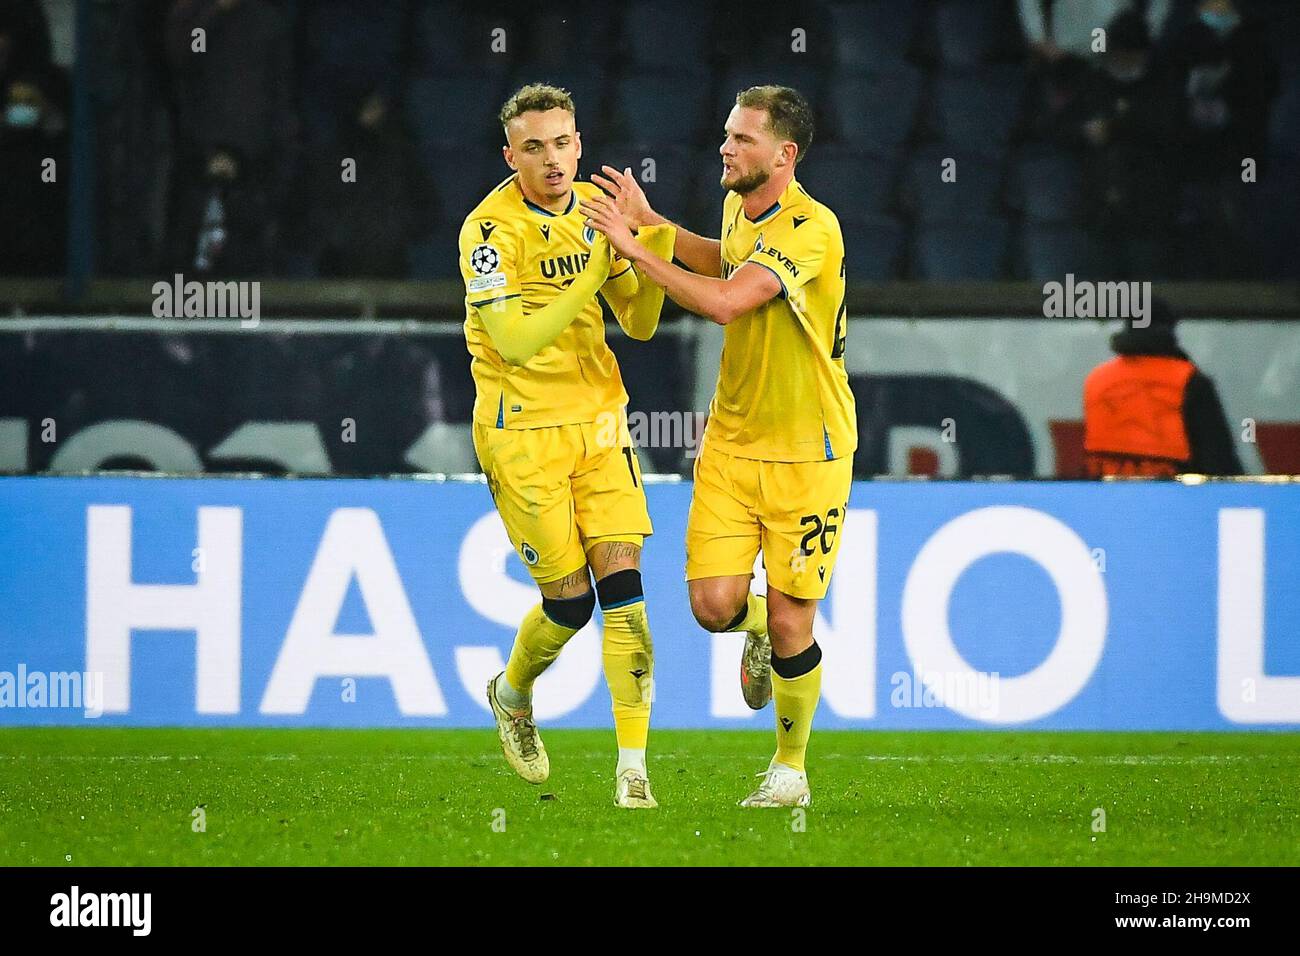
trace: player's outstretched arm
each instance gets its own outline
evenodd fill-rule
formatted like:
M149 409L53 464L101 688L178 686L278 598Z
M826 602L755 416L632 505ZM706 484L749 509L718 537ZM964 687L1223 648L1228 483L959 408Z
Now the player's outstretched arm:
M693 273L655 256L638 243L612 200L602 196L582 201L581 205L588 218L586 223L608 238L612 248L635 264L642 277L662 286L667 295L684 308L721 325L725 325L781 293L782 287L774 272L757 263L746 263L726 280Z
M665 294L662 286L650 281L640 281L634 268L630 262L626 274L618 279L611 278L600 291L609 304L620 325L629 337L642 341L649 340L657 330ZM655 256L666 261L671 260L675 227L670 223L640 228L635 240Z
M608 241L602 236L598 236L592 244L592 254L585 268L565 290L543 308L525 315L520 297L516 295L480 306L478 312L498 352L505 361L513 365L523 365L554 340L582 311L593 299L609 275L610 259Z
M697 235L670 221L653 210L630 168L621 172L605 164L602 168L605 175L593 174L591 179L612 197L631 229L636 230L649 226L672 224L676 230L671 257L676 257L692 271L700 275L716 277L721 276L721 254L720 241Z

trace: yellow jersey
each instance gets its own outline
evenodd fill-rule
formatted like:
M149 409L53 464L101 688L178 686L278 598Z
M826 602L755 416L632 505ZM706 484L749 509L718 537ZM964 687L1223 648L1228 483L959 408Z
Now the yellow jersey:
M856 408L843 359L846 328L844 246L838 219L830 209L814 200L794 178L775 203L752 221L744 213L741 195L730 191L724 201L721 239L722 279L749 261L769 269L781 282L781 294L727 324L718 381L705 434L705 443L736 457L781 462L826 460L851 455L857 448Z
M605 412L619 413L628 400L614 354L606 342L602 309L596 297L556 339L523 365L512 365L502 360L477 310L501 299L522 296L525 316L547 305L586 267L595 233L585 224L579 201L602 193L594 184L576 181L569 205L563 213L552 213L526 200L513 174L485 197L464 220L459 237L459 263L466 286L464 329L476 391L473 420L497 428L531 428L596 421ZM633 266L616 255L607 281L613 281Z

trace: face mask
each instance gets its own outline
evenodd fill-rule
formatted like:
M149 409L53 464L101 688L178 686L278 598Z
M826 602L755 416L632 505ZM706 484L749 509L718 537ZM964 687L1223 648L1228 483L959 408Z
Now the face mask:
M8 105L5 114L5 123L13 128L28 129L36 127L40 116L39 111L34 105L18 103Z
M1199 16L1202 22L1219 36L1224 37L1236 29L1240 22L1240 17L1235 13L1220 13L1212 11L1201 11Z

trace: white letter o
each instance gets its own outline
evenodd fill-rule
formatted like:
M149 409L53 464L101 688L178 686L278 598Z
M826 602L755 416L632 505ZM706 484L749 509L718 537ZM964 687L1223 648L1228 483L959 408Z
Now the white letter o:
M1023 723L1051 714L1072 700L1085 687L1103 653L1109 608L1104 584L1086 543L1064 523L1038 510L1017 506L995 506L973 510L945 524L921 548L908 575L902 599L903 640L915 670L940 701L963 716L991 723ZM951 594L959 578L974 562L988 555L1007 552L1023 555L1046 569L1054 584L1061 604L1060 632L1049 656L1028 673L998 680L998 708L992 717L980 709L978 701L964 698L943 702L944 676L959 684L982 673L972 669L956 649L949 629L948 610Z

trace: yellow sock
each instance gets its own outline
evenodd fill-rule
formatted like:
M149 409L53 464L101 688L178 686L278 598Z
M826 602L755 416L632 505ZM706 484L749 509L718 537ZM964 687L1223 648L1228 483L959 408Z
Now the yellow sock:
M505 672L506 679L511 688L526 696L530 695L535 681L558 656L564 645L577 631L558 624L547 617L540 602L526 615L517 632Z
M747 596L747 602L743 618L738 625L728 630L732 632L743 631L760 635L767 633L767 601L765 596L757 595L751 592Z
M653 689L653 647L644 600L639 600L631 604L602 611L604 622L603 665L611 697L618 747L622 750L644 750L647 744Z
M805 757L813 718L820 696L822 667L819 654L817 662L812 669L795 678L783 678L773 667L772 678L777 742L776 761L801 771L805 770Z

